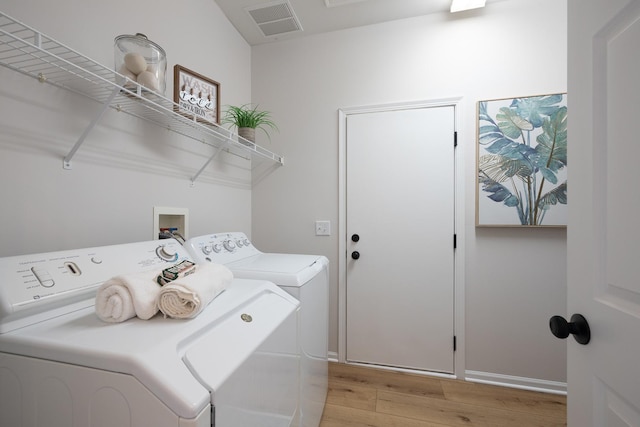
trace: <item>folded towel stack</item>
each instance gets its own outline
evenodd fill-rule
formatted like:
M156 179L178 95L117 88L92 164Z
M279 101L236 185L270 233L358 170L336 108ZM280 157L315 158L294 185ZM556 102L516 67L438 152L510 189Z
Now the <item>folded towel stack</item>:
M196 266L198 267L196 273L179 278L162 287L159 294L157 302L158 308L165 316L176 318L191 318L196 316L219 294L227 288L233 279L233 274L228 268L221 264L207 263Z
M136 316L144 320L149 319L160 311L167 317L184 318L196 317L215 297L228 287L233 279L233 275L229 269L219 264L208 263L196 266L194 273L180 277L163 286L159 284L157 279L163 272L153 271L117 276L104 282L97 291L95 307L97 317L106 322L122 322Z
M98 317L102 320L108 322L122 322L136 316L145 320L154 316L158 311L157 300L161 287L156 280L158 274L157 270L133 274L117 276L106 281L100 286L97 292L95 306Z

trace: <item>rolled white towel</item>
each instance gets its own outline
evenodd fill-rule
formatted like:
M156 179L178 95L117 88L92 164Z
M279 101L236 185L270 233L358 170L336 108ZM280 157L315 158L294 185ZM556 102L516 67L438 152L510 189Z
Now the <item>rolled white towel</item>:
M175 280L163 286L160 291L157 302L159 310L166 316L174 318L192 318L198 315L214 298L228 287L233 279L233 273L224 265L213 263L197 264L195 273L193 273Z
M115 323L125 321L136 316L145 320L154 316L158 311L156 301L161 288L155 279L159 274L158 270L117 276L106 281L99 287L96 297L95 308L97 316L103 321Z

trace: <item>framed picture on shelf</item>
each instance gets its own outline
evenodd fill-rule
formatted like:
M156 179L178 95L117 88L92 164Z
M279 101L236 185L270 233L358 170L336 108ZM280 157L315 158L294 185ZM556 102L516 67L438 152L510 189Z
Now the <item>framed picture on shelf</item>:
M217 82L189 69L179 65L174 65L174 101L177 105L178 112L213 124L219 125L220 121L220 84Z
M477 117L476 227L567 227L567 102L566 93L546 95L478 101Z

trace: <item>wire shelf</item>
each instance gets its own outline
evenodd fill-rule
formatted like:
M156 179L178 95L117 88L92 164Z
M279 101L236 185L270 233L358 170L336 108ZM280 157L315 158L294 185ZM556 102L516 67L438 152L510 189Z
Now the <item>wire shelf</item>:
M216 148L214 156L223 150L257 162L267 161L280 166L285 162L282 157L215 124L206 122L178 111L178 104L160 95L150 91L138 84L26 25L0 12L0 65L47 83L57 86L89 98L104 105L103 110L81 137L63 161L68 164L78 148L82 145L85 136L100 118L105 109L111 108L131 115L165 128L176 133ZM205 166L191 180L195 181Z

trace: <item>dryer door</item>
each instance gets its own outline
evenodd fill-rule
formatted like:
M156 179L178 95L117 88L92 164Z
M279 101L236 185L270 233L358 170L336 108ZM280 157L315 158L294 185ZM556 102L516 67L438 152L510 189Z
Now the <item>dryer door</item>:
M297 317L299 302L279 294L280 290L274 287L278 292L265 292L233 312L186 350L183 360L197 379L210 391L215 412L215 427L287 427L294 424L299 400L298 391L299 358L297 354Z

